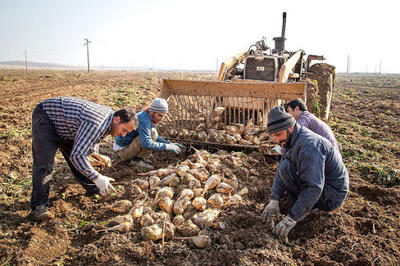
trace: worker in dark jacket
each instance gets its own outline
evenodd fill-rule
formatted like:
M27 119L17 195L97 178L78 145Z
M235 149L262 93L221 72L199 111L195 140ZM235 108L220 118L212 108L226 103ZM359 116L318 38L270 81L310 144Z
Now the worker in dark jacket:
M132 110L124 109L114 112L111 108L81 99L64 97L57 97L42 101L34 110L32 116L32 150L33 158L32 181L33 188L30 205L36 217L40 220L46 220L53 217L47 209L49 205L49 184L56 152L59 148L78 182L85 188L88 194L98 194L105 195L114 189L110 182L115 179L100 174L89 163L87 156L96 151L99 142L107 135L118 136L124 136L136 127L136 119L135 114Z
M290 231L296 224L300 220L314 210L331 211L341 206L347 196L349 184L349 179L347 170L338 151L327 139L316 134L310 130L297 124L292 116L286 112L282 106L278 106L270 110L268 117L267 131L274 137L276 143L284 147L285 151L278 166L271 191L270 202L265 208L262 214L262 218L264 222L270 223L274 214L279 215L279 200L286 190L291 206L291 208L288 215L277 224L272 232L280 237L286 237Z

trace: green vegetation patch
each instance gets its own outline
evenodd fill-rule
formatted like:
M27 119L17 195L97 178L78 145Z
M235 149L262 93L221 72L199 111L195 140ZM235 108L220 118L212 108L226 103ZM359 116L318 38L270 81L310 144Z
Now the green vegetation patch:
M143 90L137 89L139 88L124 86L126 87L120 87L107 89L107 92L105 97L107 101L107 105L114 109L118 109L128 107L133 107L131 108L138 106L143 105L146 100L146 96L143 94Z
M357 170L360 171L362 177L372 183L381 184L388 186L392 186L399 185L400 183L400 171L387 166L382 164L378 164L378 165L360 162L358 165Z
M342 156L345 163L349 170L357 172L361 177L369 182L390 187L400 185L400 172L398 162L398 156L400 153L400 143L392 140L391 138L375 138L376 135L381 135L385 133L385 127L377 127L374 125L367 126L364 122L357 119L342 119L334 118L330 121L330 125L335 134L341 148ZM388 116L389 119L395 119L394 117ZM381 114L381 116L386 116L386 114Z

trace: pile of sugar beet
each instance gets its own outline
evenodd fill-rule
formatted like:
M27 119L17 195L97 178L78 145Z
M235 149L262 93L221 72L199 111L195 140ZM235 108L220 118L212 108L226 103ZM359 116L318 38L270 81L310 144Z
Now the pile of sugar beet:
M271 142L271 137L266 131L266 127L263 122L260 112L257 112L257 119L250 118L245 124L241 123L232 123L226 126L224 122L228 115L224 113L227 111L225 107L215 107L211 113L209 119L200 118L196 121L197 125L193 131L186 128L178 130L173 127L171 127L166 130L161 126L162 129L167 137L175 139L175 138L185 140L194 140L198 141L232 145L236 144L243 145L251 145L270 146Z
M178 164L140 174L140 178L133 181L133 192L138 195L138 201L120 200L115 202L108 208L117 215L106 223L108 232L117 231L123 233L139 228L141 237L144 241L167 241L171 239L186 239L193 242L197 248L204 248L210 245L210 231L224 229L227 225L225 221L218 218L227 206L236 205L242 203L242 194L247 193L245 187L240 189L238 180L232 169L236 169L248 172L251 164L258 163L258 159L240 152L229 152L221 150L213 154L205 150L195 150L194 154Z

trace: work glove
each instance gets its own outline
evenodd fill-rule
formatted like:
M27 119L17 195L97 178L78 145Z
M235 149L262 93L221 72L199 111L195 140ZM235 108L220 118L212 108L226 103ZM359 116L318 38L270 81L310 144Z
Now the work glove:
M278 218L280 212L279 205L279 201L275 200L270 200L270 201L266 207L265 208L262 214L262 221L265 223L271 224L272 220L272 217L275 213Z
M289 232L293 229L297 222L294 220L288 215L286 217L279 222L276 226L273 231L274 234L281 238L285 238L287 237Z
M281 146L278 145L276 146L272 149L275 153L279 154L282 154L282 150Z
M110 181L115 181L114 179L106 176L101 175L94 180L93 181L96 185L99 190L100 195L104 196L108 194L112 191L116 191L112 185L111 185Z
M173 143L176 144L181 150L182 151L186 150L186 147L183 145L179 143Z
M182 151L180 146L181 146L185 147L183 145L175 143L168 143L170 144L166 144L166 150L174 152L177 154L181 153Z
M179 146L178 147L182 149L182 150L186 149L185 145L183 145L179 143L173 143Z

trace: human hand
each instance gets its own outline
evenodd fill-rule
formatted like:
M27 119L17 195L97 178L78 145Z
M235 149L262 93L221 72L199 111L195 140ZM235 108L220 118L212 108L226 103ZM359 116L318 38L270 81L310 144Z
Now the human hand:
M176 144L179 148L180 146L181 151L182 151L186 150L186 146L183 145L179 143L173 143Z
M272 149L272 150L278 154L282 154L282 147L278 145L276 146Z
M279 222L276 226L273 231L274 234L281 238L285 238L287 237L289 232L293 229L297 222L294 220L288 215L286 217Z
M278 218L280 212L279 207L279 201L275 200L270 200L270 201L266 207L265 208L262 214L262 221L265 223L271 224L272 218L272 217L275 213Z
M177 154L181 153L182 151L179 145L184 146L180 144L178 145L175 143L168 143L170 144L166 144L166 150L175 152Z
M94 180L93 181L96 185L99 190L100 195L104 196L110 193L111 189L112 191L116 191L114 187L111 185L110 181L115 181L114 179L106 176L101 175Z

